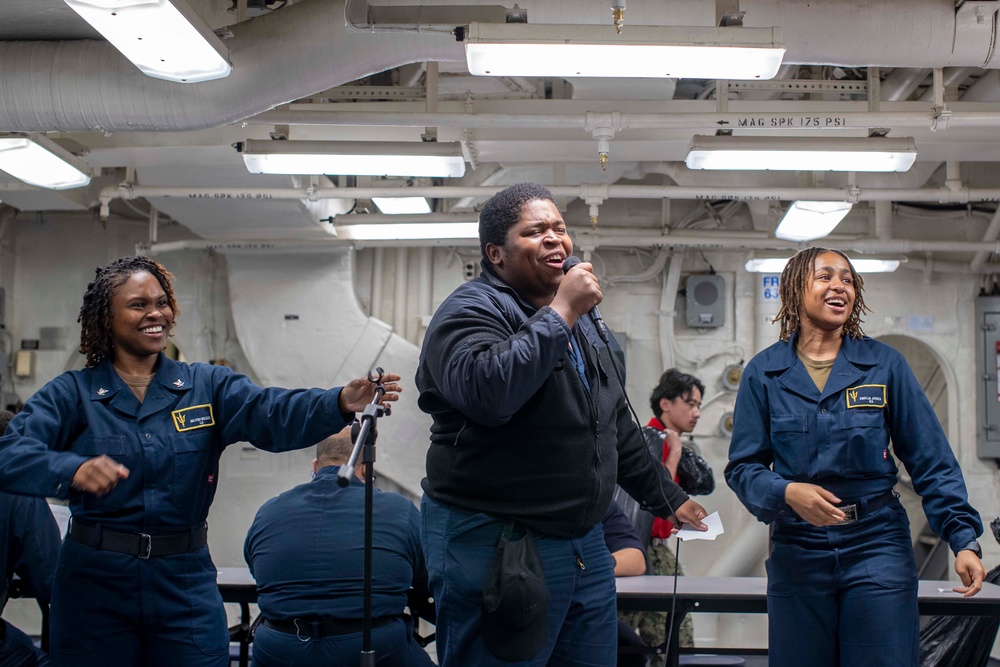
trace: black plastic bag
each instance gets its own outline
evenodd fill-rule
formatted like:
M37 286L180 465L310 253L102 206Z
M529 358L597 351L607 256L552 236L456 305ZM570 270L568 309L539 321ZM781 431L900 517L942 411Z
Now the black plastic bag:
M684 445L677 469L677 475L680 487L689 495L708 495L715 489L714 473L704 458L688 447Z
M1000 624L1000 620L990 617L966 616L934 616L921 631L919 667L984 667L988 664L992 647ZM1000 582L1000 565L990 571L984 581L995 584Z
M921 631L919 643L920 656L919 667L987 667L997 631L1000 627L1000 620L992 617L964 616L934 616ZM996 584L1000 582L1000 565L989 571L985 578L985 582ZM1000 518L996 518L990 525L995 538L1000 542Z

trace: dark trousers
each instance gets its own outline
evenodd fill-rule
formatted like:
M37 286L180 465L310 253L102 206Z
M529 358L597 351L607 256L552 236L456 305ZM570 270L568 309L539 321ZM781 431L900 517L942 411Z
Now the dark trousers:
M255 631L252 656L253 667L348 667L359 664L363 641L362 632L318 638L301 637L260 625ZM375 655L375 664L381 667L433 667L433 663L426 651L412 638L412 625L400 617L399 621L372 629L372 649Z
M646 658L646 651L650 650L649 648L635 630L624 622L620 620L618 622L618 644L619 654L617 660L617 667L645 667L647 663ZM635 650L635 653L629 652L629 649Z
M770 667L916 667L918 660L919 619L917 601L917 577L908 520L898 500L849 526L814 527L799 519L775 522L772 532L772 552L766 564L768 579L769 663Z
M229 639L225 612L216 581L217 574L206 545L192 552L143 560L133 556L95 549L67 537L60 552L54 583L50 617L51 653L54 667L229 667Z
M617 643L616 592L612 561L599 524L582 537L562 539L535 534L535 540L544 569L548 591L548 639L540 651L530 659L516 662L502 660L492 655L483 642L481 631L481 597L486 576L503 524L489 515L471 512L436 502L425 495L422 506L422 539L431 590L436 601L437 617L435 632L439 663L443 667L542 667L607 667L615 664Z

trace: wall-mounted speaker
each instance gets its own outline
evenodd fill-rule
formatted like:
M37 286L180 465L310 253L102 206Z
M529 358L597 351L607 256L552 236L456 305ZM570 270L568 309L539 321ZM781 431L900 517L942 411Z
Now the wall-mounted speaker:
M690 275L686 282L686 310L687 326L694 328L713 328L722 327L725 322L725 280L722 276L715 274L708 275Z

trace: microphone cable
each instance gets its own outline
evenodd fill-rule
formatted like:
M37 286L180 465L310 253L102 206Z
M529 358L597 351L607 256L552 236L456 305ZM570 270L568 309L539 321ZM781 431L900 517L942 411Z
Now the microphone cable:
M669 662L671 642L675 625L678 580L679 560L679 547L681 540L677 536L674 554L674 566L670 609L665 629L666 633L663 650L664 658L663 667L668 667ZM645 448L645 437L642 431L642 425L626 390L622 373L615 359L615 352L611 349L610 342L605 340L612 366L633 420L639 431ZM679 521L675 510L667 497L662 478L658 476L661 493L672 516ZM658 462L662 467L662 460ZM669 537L664 540L669 542Z
M679 623L674 623L676 608L677 588L678 584L679 552L680 538L678 537L676 541L674 556L673 589L671 595L671 606L667 622L665 639L663 667L668 667L670 655L669 652L675 626L679 628ZM680 648L678 640L678 653Z

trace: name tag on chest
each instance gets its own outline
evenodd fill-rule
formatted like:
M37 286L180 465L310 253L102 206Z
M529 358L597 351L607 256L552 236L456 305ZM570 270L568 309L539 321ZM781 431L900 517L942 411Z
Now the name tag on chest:
M215 423L211 404L205 404L203 405L193 406L170 412L171 414L175 428L179 432L188 431L213 426Z
M886 385L862 385L846 389L845 393L848 408L885 408L887 403L887 392Z

